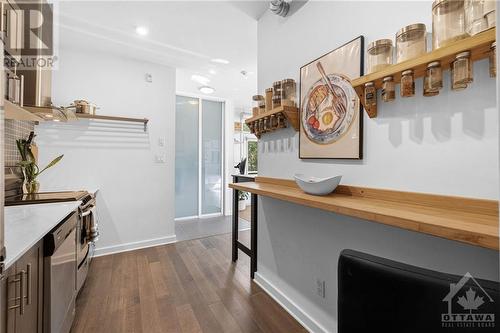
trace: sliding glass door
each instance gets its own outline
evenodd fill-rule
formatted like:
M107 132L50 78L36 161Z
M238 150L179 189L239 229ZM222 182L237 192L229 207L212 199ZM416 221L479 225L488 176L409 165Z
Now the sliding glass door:
M224 157L223 140L224 102L183 96L177 96L176 103L176 162L175 166L176 178L175 192L176 198L176 218L191 218L223 214L223 161Z

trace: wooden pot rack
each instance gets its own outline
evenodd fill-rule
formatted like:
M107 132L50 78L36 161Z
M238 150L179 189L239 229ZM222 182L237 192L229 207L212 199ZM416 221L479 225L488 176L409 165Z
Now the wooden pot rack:
M262 113L256 116L246 119L245 122L248 125L255 123L260 120L271 116L272 115L276 115L283 114L289 125L293 127L295 131L299 131L300 127L299 120L299 111L297 107L287 106L281 106ZM273 128L264 133L276 130L280 128Z
M359 97L362 104L364 104L364 84L370 82L374 82L375 88L379 90L382 86L383 77L392 76L395 83L400 83L401 73L406 70L413 69L415 78L425 77L427 65L434 61L440 61L443 70L449 69L450 65L458 53L465 51L470 51L472 61L480 60L488 57L491 45L496 39L496 29L493 28L473 36L451 43L447 46L438 49L425 54L419 57L395 64L389 66L379 71L365 75L351 81L351 83ZM368 108L364 108L370 118L377 117L376 110L372 113Z
M293 180L262 177L258 176L253 183L233 183L228 186L234 190L250 192L255 196L259 195L349 216L404 229L495 250L499 250L499 226L498 201L459 197L368 188L340 185L332 194L325 196L315 196L304 193ZM331 223L336 223L333 216Z

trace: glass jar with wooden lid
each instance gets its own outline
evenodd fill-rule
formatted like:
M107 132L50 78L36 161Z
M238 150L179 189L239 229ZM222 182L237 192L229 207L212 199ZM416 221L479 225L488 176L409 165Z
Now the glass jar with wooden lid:
M377 107L377 91L375 87L374 82L366 82L364 88L364 107L371 112L376 113Z
M282 86L281 81L275 81L273 84L273 96L272 101L273 109L281 106L281 102Z
M265 90L265 110L268 111L272 110L273 106L273 88L271 87L266 89Z
M439 94L439 90L443 87L442 70L440 61L433 61L427 65L426 72L423 82L423 92L424 96L434 96Z
M371 42L368 46L367 53L367 72L370 73L376 72L392 64L393 62L393 43L391 39L382 39Z
M286 106L291 106L295 107L296 105L296 85L295 80L291 79L284 79L281 83L282 94L281 95L281 105Z
M437 49L459 40L467 37L468 35L465 30L465 15L464 0L434 0L432 7L432 29L433 49Z
M451 65L453 70L452 73L452 89L456 90L460 90L465 88L468 84L473 82L473 69L469 51L465 51L460 53L456 55L455 59Z
M487 18L486 20L484 9L485 11L485 0L465 0L464 6L465 16L465 29L466 33L472 36L478 33L488 29Z
M396 35L396 53L397 63L398 63L421 56L427 52L427 38L426 25L422 23L416 23L404 27L399 30Z
M389 102L395 100L395 83L393 79L393 76L388 76L383 78L382 90L381 92L382 100L385 102Z
M264 112L265 110L265 101L264 96L260 95L255 95L251 97L254 102L254 106L252 110L253 110L253 116L255 116Z
M496 26L496 11L497 1L495 0L484 0L483 10L484 12L484 16L486 20L487 28L492 28Z
M410 97L415 95L415 90L414 71L411 69L402 72L401 80L400 85L400 93L401 97Z

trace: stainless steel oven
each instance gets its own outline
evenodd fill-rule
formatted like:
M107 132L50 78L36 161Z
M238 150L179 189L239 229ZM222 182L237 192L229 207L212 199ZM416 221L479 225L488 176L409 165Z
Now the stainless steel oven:
M85 281L87 276L94 249L94 243L97 239L98 235L96 209L96 201L95 196L90 194L82 199L82 204L79 209L79 216L77 228L77 246L76 244L77 259L76 291L79 292Z

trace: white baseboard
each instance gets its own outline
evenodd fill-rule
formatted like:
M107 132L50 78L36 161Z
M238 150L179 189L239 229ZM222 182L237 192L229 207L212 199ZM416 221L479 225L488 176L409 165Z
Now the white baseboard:
M291 300L281 291L274 285L257 272L256 272L254 281L292 316L308 331L314 333L326 333L330 332L318 323L312 318L302 309L296 304Z
M176 236L174 235L158 238L141 241L127 243L123 244L115 245L104 247L96 247L94 257L104 256L107 255L134 250L162 245L176 242Z

